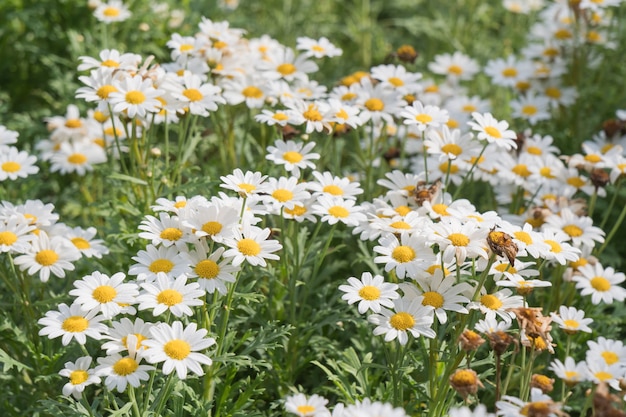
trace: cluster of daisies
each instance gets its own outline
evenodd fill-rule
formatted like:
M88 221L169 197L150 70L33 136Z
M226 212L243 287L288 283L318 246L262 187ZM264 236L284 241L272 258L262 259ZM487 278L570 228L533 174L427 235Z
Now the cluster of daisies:
M39 167L34 164L37 160L36 156L32 155L25 151L21 151L16 147L11 145L16 145L19 133L8 129L4 126L0 124L0 181L13 180L20 178L24 178L39 172Z
M101 258L109 252L103 241L95 237L97 232L94 227L82 228L78 226L72 227L59 221L59 215L54 212L54 205L37 200L27 200L21 204L16 204L6 201L0 202L0 252L6 253L11 256L15 265L26 274L38 277L43 282L47 282L51 275L59 277L66 277L66 272L75 270L74 263L83 257L90 258Z

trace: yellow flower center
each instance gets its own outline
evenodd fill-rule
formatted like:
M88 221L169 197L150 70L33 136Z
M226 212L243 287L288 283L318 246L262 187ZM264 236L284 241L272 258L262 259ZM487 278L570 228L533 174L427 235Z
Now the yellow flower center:
M583 230L579 227L575 225L566 225L561 229L571 237L578 237L582 235L583 234Z
M390 77L387 81L392 85L395 87L400 87L404 85L404 84L403 80L397 77Z
M202 278L208 279L212 279L217 277L220 271L219 265L215 262L207 259L208 260L203 260L198 263L194 269L197 275Z
M500 272L509 272L513 274L517 273L517 270L511 265L507 263L502 263L504 264L499 264L495 266L495 269Z
M403 205L401 206L395 207L394 209L398 214L402 216L406 216L408 213L412 211L410 207Z
M167 289L162 291L158 294L156 298L158 303L168 305L166 306L171 307L180 303L183 301L183 296L179 291L172 289Z
M547 87L545 90L545 92L546 96L547 96L554 99L559 99L561 96L561 91L556 87Z
M135 372L139 366L136 360L130 357L126 357L119 360L113 365L113 370L115 374L122 376L126 376L131 374Z
M110 18L114 18L120 15L120 10L117 8L115 7L106 7L103 11L103 15Z
M85 382L89 377L89 375L87 371L83 370L75 370L70 373L69 377L70 383L74 385L78 385Z
M519 412L524 416L532 417L537 416L547 416L552 414L551 407L549 403L545 401L539 401L535 402L532 402L523 406Z
M185 207L187 203L186 200L180 200L182 201L177 201L174 205L174 207L178 209L183 208Z
M248 238L245 238L240 240L237 244L238 249L243 255L248 256L254 256L258 255L261 251L261 247L259 243L252 239Z
M324 192L335 196L339 196L343 195L343 189L336 185L331 185L333 184L324 186L323 191Z
M176 228L165 228L160 234L160 238L164 239L165 240L176 241L180 239L183 235L183 233L180 229Z
M580 325L580 323L576 320L572 319L568 319L563 321L565 327L573 329L577 329Z
M143 103L146 99L145 95L140 91L138 90L133 90L126 93L125 98L126 102L135 105Z
M522 177L525 178L531 175L531 171L528 168L526 164L517 164L510 170L517 175Z
M278 201L281 202L286 202L292 200L294 196L292 192L286 189L277 189L272 193L272 197Z
M527 153L538 156L543 154L543 152L541 148L534 146L529 146L526 150Z
M596 154L590 154L588 155L587 155L583 158L588 162L593 163L597 163L601 161L602 160L601 156L600 156Z
M433 211L441 216L448 216L449 214L449 212L447 210L448 206L440 203L441 204L435 204L431 206L431 207Z
M452 65L448 67L448 73L450 73L459 76L457 75L461 75L463 72L463 68L457 65Z
M45 267L46 266L50 266L56 263L60 256L53 250L45 249L38 252L35 257L35 261L41 265Z
M62 329L67 332L73 333L82 332L89 327L89 321L81 316L70 316L63 321L62 325Z
M545 240L545 244L546 243L551 247L551 251L555 253L559 253L562 252L562 248L560 244L557 242L553 240Z
M82 126L83 122L79 119L73 118L75 119L67 119L64 125L68 128L78 128Z
M79 165L85 164L87 161L87 156L81 153L74 153L67 157L67 161L72 164Z
M573 379L577 379L579 375L579 373L575 371L565 371L565 379L571 380Z
M220 222L214 221L210 221L205 223L202 225L202 231L212 236L217 235L221 231L223 226Z
M448 238L453 246L467 246L470 242L469 238L465 235L461 233L453 233L448 236Z
M195 47L191 44L181 44L179 47L179 51L183 52L187 52L193 50L194 48Z
M511 67L507 68L506 68L502 71L502 75L505 77L509 78L516 77L518 73L516 69Z
M154 261L150 264L149 269L151 272L156 273L161 272L168 273L173 269L174 265L174 263L167 259L165 259L161 258Z
M415 116L415 120L416 120L421 123L425 124L431 122L433 119L430 115L422 113Z
M429 291L422 294L424 298L422 302L423 306L431 306L435 308L440 308L442 307L444 303L444 299L442 295L440 293L432 291Z
M527 245L531 245L533 242L531 235L524 231L517 231L515 232L514 233L514 237L518 240L522 242Z
M397 229L404 229L402 230L410 229L411 227L409 224L403 221L397 221L390 224L390 227Z
M315 411L315 407L311 405L305 404L306 405L301 405L297 407L297 410L300 414L305 415L313 413Z
M248 98L253 98L258 99L262 97L263 97L263 91L260 89L254 86L249 86L245 88L244 88L242 92L243 95Z
M378 287L367 285L360 289L358 293L359 295L362 299L370 301L379 299L381 293Z
M139 333L135 333L134 335L137 339L136 345L135 348L137 350L141 347L142 343L142 341L147 339L145 336ZM127 340L127 336L123 336L121 340L123 346L125 346L128 350Z
M119 67L119 62L109 59L104 61L101 64L101 66L111 68L115 68Z
M4 245L9 246L13 245L17 240L18 239L17 235L12 232L8 231L2 231L4 232L0 232L0 245Z
M382 111L384 108L384 103L381 99L375 98L369 98L364 104L366 108L370 111Z
M596 276L589 281L591 285L596 291L603 292L609 291L611 289L611 285L610 281L603 277L597 276Z
M471 113L476 111L477 110L476 106L475 106L471 104L467 104L462 107L462 111L467 113Z
M321 114L318 110L317 106L313 104L309 104L307 110L303 113L303 117L308 120L310 121L314 121L315 122L323 120L323 116Z
M2 164L1 167L2 170L9 173L17 172L21 169L21 165L18 163L13 161L9 161Z
M460 155L463 151L463 150L459 145L455 144L446 144L441 148L444 153L450 153L456 156Z
M183 95L191 102L196 102L202 100L204 96L203 95L198 89L195 89L191 88L193 89L186 89L183 91Z
M245 192L247 193L251 193L252 191L256 190L256 186L252 184L246 183L241 183L237 186Z
M474 386L477 382L477 377L473 372L469 370L462 369L456 372L455 372L453 376L451 377L451 381L454 385L459 386Z
M339 112L335 113L335 117L340 118L344 120L350 119L349 118L349 114L343 109L342 108Z
M108 99L109 95L114 92L118 92L117 88L112 85L106 85L99 87L95 94L101 99L104 100Z
M103 285L94 289L92 293L93 298L100 303L104 304L112 301L116 297L117 293L114 287L107 285Z
M554 179L555 177L555 176L552 172L551 168L547 167L542 167L539 172L540 174L541 175L545 177L550 179Z
M588 263L587 259L581 257L576 261L574 261L570 263L570 267L575 270L579 269L579 268L588 264Z
M611 373L603 371L598 371L600 372L596 372L594 375L597 379L603 382L604 381L610 380L614 377Z
M538 111L537 107L533 105L524 105L521 110L524 115L530 116L536 114Z
M165 354L171 358L177 360L183 360L189 355L191 351L191 347L189 343L183 340L177 339L173 339L165 344L163 349Z
M484 128L485 133L486 133L490 136L498 139L502 137L500 130L495 127L491 126L489 126Z
M294 205L293 209L284 208L284 213L296 217L304 215L307 211L306 207L299 205Z
M283 121L288 120L289 117L284 113L280 112L276 112L272 117L276 120L279 121Z
M619 357L616 353L608 351L603 351L601 354L602 357L608 365L611 365L618 362L619 361Z
M401 312L393 315L390 319L390 326L397 330L404 331L413 327L415 323L414 317L410 314L406 312Z
M296 163L300 162L303 158L302 154L296 151L288 151L283 154L283 159L291 163Z
M345 93L341 98L342 101L350 101L356 98L357 97L356 93L348 92L349 93Z
M404 263L412 261L416 255L414 249L409 246L399 246L394 248L391 255L393 259L400 263Z
M481 304L490 309L495 310L499 309L503 304L501 300L497 297L493 295L487 294L482 296L480 300Z
M344 218L348 217L350 213L349 210L344 207L340 206L333 206L328 209L328 213L332 216L338 218Z
M290 75L296 71L296 67L293 64L289 63L285 63L280 65L275 69L284 76Z
M91 246L87 240L83 238L79 237L71 238L71 242L75 245L74 246L80 250L85 250L90 248Z

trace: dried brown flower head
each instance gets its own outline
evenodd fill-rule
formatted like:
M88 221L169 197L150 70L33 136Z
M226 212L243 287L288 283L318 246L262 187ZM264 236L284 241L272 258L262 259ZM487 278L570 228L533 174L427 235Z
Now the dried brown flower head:
M417 205L421 207L426 201L432 202L439 194L441 189L441 181L438 179L431 184L429 184L424 181L419 181L416 185L413 191L413 197Z
M605 187L610 181L609 173L605 170L601 168L596 168L591 171L590 178L592 183L596 189Z
M521 332L521 339L522 345L538 350L548 350L553 352L552 345L552 337L550 334L552 318L548 316L543 316L540 308L531 308L521 307L510 310L515 313Z
M492 252L499 256L506 256L511 266L513 266L515 262L516 256L518 252L518 248L513 239L510 235L501 231L496 231L494 226L489 233L487 237L487 242Z
M469 394L473 395L477 393L479 385L482 389L483 385L478 378L476 372L470 369L459 369L450 376L450 384L454 388L465 400Z
M533 374L530 384L531 387L538 388L545 394L551 392L554 388L553 383L554 385L555 380L544 375L538 374Z
M486 341L479 334L471 330L467 329L462 332L459 338L459 342L463 350L467 352L474 350L480 346Z
M409 63L413 63L417 58L418 54L412 45L401 45L396 51L396 55L400 61Z
M622 400L617 396L610 394L608 386L605 382L601 382L597 387L593 399L593 409L594 411L593 415L597 417L626 417L626 413L615 408L615 404L623 404Z

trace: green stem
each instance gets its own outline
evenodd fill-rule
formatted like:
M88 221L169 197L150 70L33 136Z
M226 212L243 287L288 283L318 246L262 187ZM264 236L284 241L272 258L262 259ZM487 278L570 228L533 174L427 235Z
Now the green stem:
M138 405L135 393L135 390L133 386L129 384L129 399L132 403L133 415L137 417L141 417L141 414Z
M612 228L601 247L598 249L595 255L598 256L605 250L609 243L615 235L619 229L622 223L626 217L626 203L621 211L617 221L614 224Z
M453 196L453 200L456 200L459 194L463 189L465 185L468 180L471 180L473 172L476 166L477 166L489 143L487 141L479 154L474 161L467 173L463 178L463 180L461 184L457 187L455 192Z

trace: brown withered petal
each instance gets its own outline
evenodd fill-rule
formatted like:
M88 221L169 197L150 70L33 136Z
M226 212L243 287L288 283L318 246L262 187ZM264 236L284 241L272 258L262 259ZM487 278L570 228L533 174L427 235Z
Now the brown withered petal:
M494 227L489 233L487 237L487 242L492 252L499 256L506 256L512 267L515 262L516 256L518 252L518 248L514 241L512 237L506 233L500 231L496 231Z
M600 168L596 168L592 170L590 175L590 179L592 183L596 188L596 189L605 187L610 180L609 173L605 170Z
M399 60L403 62L412 63L415 61L418 56L418 54L414 48L410 45L402 45L396 50L396 54Z
M533 374L531 379L530 386L535 388L539 388L545 394L551 392L554 388L553 383L554 385L555 380L544 375L538 374Z
M486 341L479 334L471 330L467 329L462 332L459 338L459 342L463 350L467 352L474 350L481 346Z
M451 386L465 399L469 394L473 395L477 393L479 385L482 389L483 385L478 378L476 372L470 369L459 369L450 376L449 382Z

